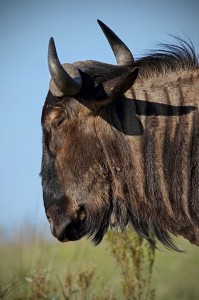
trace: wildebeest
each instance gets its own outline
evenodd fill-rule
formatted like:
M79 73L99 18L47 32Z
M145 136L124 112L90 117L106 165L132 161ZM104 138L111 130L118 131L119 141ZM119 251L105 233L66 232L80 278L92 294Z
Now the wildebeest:
M199 80L199 65L193 45L178 38L178 45L164 45L163 49L141 58L135 61L132 54L125 44L102 22L98 21L112 49L117 61L117 66L92 60L60 65L53 38L49 41L48 60L49 70L51 75L50 88L43 109L42 117L43 137L42 180L44 204L47 217L50 223L52 233L60 242L77 240L84 236L91 237L95 245L101 241L109 226L124 229L129 224L143 237L153 243L153 235L167 247L176 249L170 237L170 233L183 236L192 243L199 245Z

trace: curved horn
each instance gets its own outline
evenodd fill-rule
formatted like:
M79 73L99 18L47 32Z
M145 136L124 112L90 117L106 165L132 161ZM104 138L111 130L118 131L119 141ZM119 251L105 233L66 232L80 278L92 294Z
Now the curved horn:
M59 91L64 95L75 95L80 91L82 84L81 76L80 75L78 69L71 64L69 69L72 69L75 78L73 79L67 72L61 64L58 58L56 49L54 41L55 40L51 37L49 41L48 56L48 63L49 69L52 79L54 82Z
M97 21L105 35L113 51L117 61L118 66L119 65L124 65L131 64L135 61L131 52L128 48L112 30L101 21L99 20L97 20Z

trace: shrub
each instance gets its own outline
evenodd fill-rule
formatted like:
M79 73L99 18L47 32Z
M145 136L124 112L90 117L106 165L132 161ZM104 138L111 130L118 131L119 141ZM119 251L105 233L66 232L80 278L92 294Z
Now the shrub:
M110 247L110 250L116 261L119 268L120 268L122 277L121 282L124 295L125 299L134 300L155 300L155 290L151 286L152 275L153 271L153 267L155 259L155 247L146 241L135 232L131 230L125 230L127 231L119 232L109 231L106 238Z

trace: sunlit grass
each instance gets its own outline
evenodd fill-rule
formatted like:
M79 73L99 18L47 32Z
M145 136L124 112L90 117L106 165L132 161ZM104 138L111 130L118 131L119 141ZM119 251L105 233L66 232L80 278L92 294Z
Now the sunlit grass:
M183 253L178 253L165 250L161 246L161 251L157 251L156 256L156 260L154 268L154 273L153 282L155 283L157 294L158 295L157 299L166 300L170 299L175 300L199 300L199 247L192 245L188 242L182 238L180 239L176 239L176 243L178 244L181 249L186 251Z
M121 266L116 262L115 255L113 258L113 245L117 246L116 249L122 250L124 246L121 241L118 247L116 243L117 232L112 235L112 245L105 239L99 246L95 247L86 239L76 242L62 244L53 239L44 239L45 233L34 231L30 226L26 226L26 229L20 230L16 235L15 240L0 243L0 299L47 299L51 300L64 299L101 299L127 299L127 297L123 292L122 282L124 282ZM161 250L156 251L156 256L153 273L151 287L155 289L156 299L161 300L182 300L199 299L199 248L191 245L183 239L178 239L177 244L187 252L183 253L177 253L166 250L160 246ZM147 263L148 258L144 255L143 264ZM134 272L130 270L130 275Z
M107 248L107 244L103 243L95 248L87 239L73 243L61 244L54 239L46 240L39 234L27 234L26 229L25 232L20 232L15 240L8 243L4 243L0 245L0 279L1 287L0 298L11 299L63 299L67 298L67 294L71 294L69 299L76 299L76 295L78 291L77 299L99 299L110 299L113 288L120 295L119 283L120 277L119 270L116 270L114 261ZM92 294L92 298L87 298L87 293ZM86 281L89 286L85 289ZM40 290L39 296L36 294ZM74 298L70 298L73 294Z

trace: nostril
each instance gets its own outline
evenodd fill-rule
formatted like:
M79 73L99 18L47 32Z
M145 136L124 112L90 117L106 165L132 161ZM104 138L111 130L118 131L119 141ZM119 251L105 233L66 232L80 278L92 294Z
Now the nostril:
M62 242L75 240L80 239L84 234L85 236L86 228L86 222L88 214L85 205L80 205L72 214L70 211L70 215L66 214L63 210L62 212L59 211L55 213L54 214L50 212L46 213L47 218L50 224L50 227L52 235Z
M71 222L71 218L70 217L66 217L66 219L61 223L57 226L55 227L54 234L52 235L56 236L59 241L63 242L67 240L66 237L66 230L68 226Z

